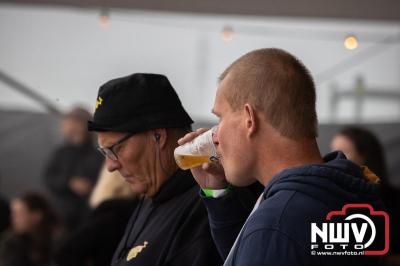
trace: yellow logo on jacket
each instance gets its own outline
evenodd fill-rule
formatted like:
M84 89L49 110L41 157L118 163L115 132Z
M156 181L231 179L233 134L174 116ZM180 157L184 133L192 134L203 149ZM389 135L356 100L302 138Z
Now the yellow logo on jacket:
M143 245L139 245L132 248L129 252L127 256L126 260L129 261L137 257L138 254L143 251L143 250L148 244L147 240L146 242L145 240Z
M96 102L96 109L102 104L103 100L101 97L98 97L98 98Z

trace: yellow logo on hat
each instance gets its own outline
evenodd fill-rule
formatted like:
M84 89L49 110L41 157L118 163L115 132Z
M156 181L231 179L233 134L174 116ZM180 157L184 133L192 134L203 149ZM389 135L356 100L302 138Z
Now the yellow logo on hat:
M144 244L143 245L139 245L132 248L129 252L127 256L126 260L129 261L137 257L138 254L143 251L144 247L145 249L148 244L148 241L144 241Z
M96 111L98 107L102 104L103 100L103 99L99 96L96 102Z

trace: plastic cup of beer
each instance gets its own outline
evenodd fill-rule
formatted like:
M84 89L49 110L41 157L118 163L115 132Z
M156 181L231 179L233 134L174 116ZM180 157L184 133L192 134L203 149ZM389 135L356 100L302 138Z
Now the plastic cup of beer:
M181 169L185 170L193 168L200 166L205 163L208 163L214 161L218 161L218 158L213 140L213 135L218 127L214 125L214 127L200 135L191 141L182 145L177 147L174 152L175 161Z

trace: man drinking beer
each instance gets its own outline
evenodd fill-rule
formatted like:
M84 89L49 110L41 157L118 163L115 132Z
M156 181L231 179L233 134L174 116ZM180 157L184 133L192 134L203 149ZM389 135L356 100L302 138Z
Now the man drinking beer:
M361 203L377 210L384 208L376 193L379 187L368 179L374 175L345 158L342 152L331 153L322 159L316 140L317 134L317 119L315 107L316 96L313 79L304 65L292 55L280 49L259 49L251 52L239 58L222 73L216 95L213 112L220 120L214 141L222 168L217 164L209 163L192 170L197 182L209 193L201 192L209 214L209 220L216 244L227 265L352 265L377 265L380 256L363 256L330 255L326 252L316 253L311 244L311 224L319 225L327 220L327 214L333 211L340 211L347 204ZM252 212L243 204L244 200L231 185L242 187L257 181L266 186ZM381 249L385 228L375 222L376 234L372 244ZM185 144L205 130L199 130L184 137L178 144ZM350 243L340 246L335 252L346 254L342 248L355 247L355 241L350 239ZM372 222L377 216L369 216Z

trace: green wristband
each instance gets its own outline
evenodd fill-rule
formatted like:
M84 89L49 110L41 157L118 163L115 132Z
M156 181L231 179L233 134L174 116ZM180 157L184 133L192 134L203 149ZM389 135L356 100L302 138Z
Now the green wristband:
M232 190L232 186L230 185L228 185L228 187L224 189L210 189L202 188L202 190L204 194L207 198L218 198L223 196L227 194Z

